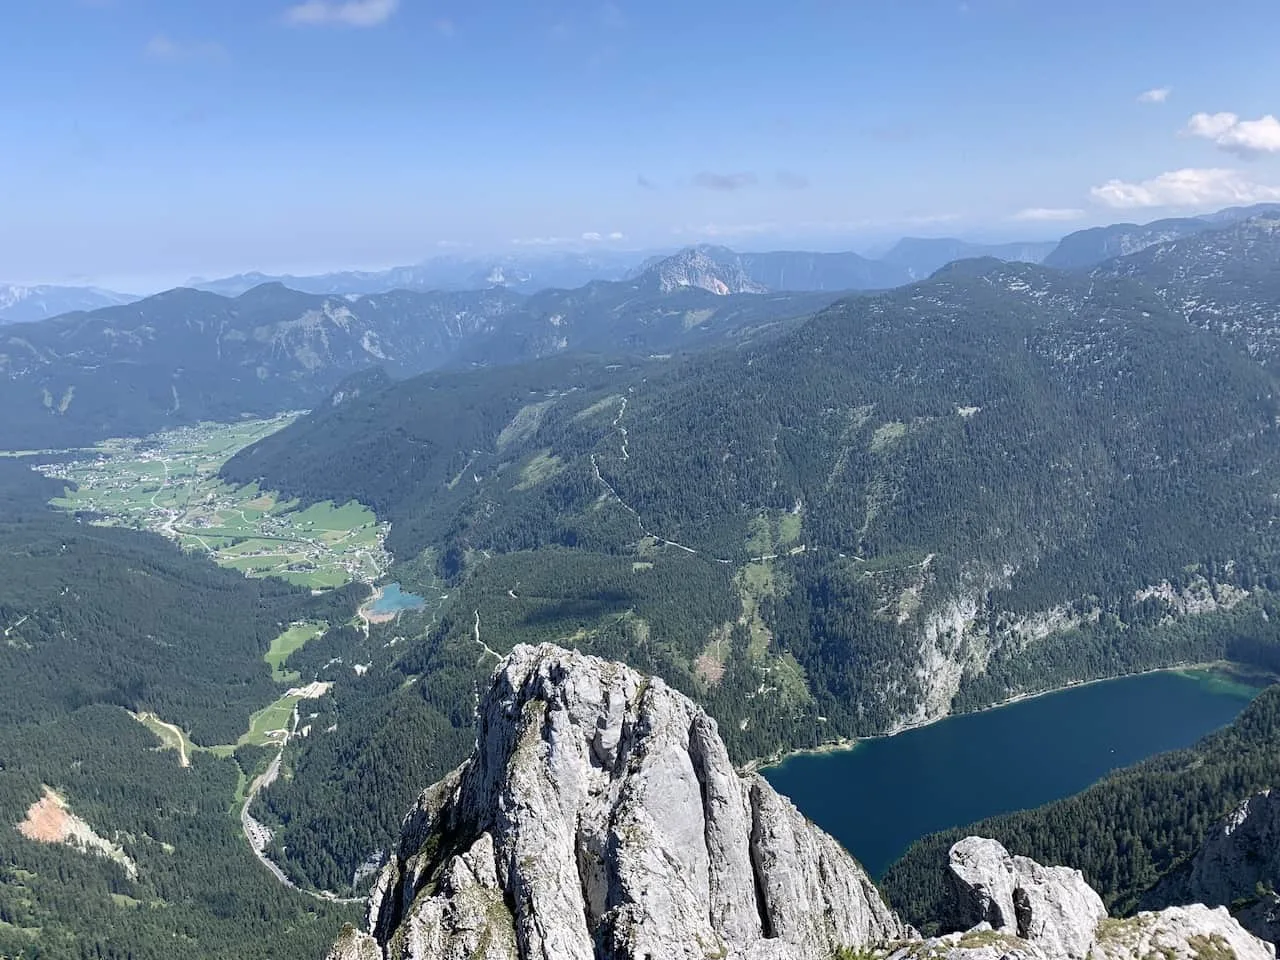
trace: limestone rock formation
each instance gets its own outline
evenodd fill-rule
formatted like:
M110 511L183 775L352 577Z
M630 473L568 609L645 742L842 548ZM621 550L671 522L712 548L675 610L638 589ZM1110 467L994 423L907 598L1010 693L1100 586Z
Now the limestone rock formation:
M1280 792L1265 791L1244 801L1232 814L1210 831L1193 861L1188 879L1187 894L1191 900L1213 904L1228 904L1241 897L1253 894L1258 884L1273 885L1280 877Z
M971 837L952 846L948 864L955 889L959 924L978 923L967 932L901 946L892 960L1000 960L1131 960L1151 957L1160 960L1274 960L1275 948L1244 929L1223 906L1213 909L1200 904L1176 906L1123 919L1108 919L1102 900L1076 869L1043 866L1025 857L1013 856L995 840Z
M1184 868L1168 876L1144 898L1143 907L1161 907L1168 904L1195 903L1230 906L1241 924L1256 935L1274 943L1280 941L1280 900L1275 891L1280 882L1280 791L1265 791L1245 800L1226 818L1210 830L1198 852Z
M736 774L713 720L679 692L619 664L546 645L517 647L499 668L481 705L476 752L463 766L424 793L405 821L400 847L377 881L370 904L370 934L348 933L330 956L344 960L380 956L420 960L610 960L724 957L746 960L824 960L840 950L900 939L908 932L881 899L866 873L838 844L811 824L761 778Z
M1275 960L1275 948L1242 928L1225 907L1210 908L1201 903L1187 906L1170 907L1158 912L1142 912L1128 919L1104 921L1099 927L1096 942L1089 960L1131 960L1151 957L1163 960Z
M970 837L953 845L948 859L963 925L985 922L995 931L1034 941L1052 956L1083 960L1092 944L1096 925L1108 915L1102 899L1086 882L1080 871L1062 867L1044 867L1025 857L1011 855L995 840Z

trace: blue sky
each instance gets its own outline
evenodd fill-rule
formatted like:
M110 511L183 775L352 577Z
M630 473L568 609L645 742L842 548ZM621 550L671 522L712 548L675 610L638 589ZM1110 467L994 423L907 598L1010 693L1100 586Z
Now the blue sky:
M449 249L477 252L594 247L653 249L709 240L747 249L778 247L858 248L901 234L1015 238L1054 236L1091 223L1150 218L1280 197L1280 2L1269 0L827 0L540 0L5 0L0 15L0 280L100 282L139 288L249 269L307 271L413 262Z

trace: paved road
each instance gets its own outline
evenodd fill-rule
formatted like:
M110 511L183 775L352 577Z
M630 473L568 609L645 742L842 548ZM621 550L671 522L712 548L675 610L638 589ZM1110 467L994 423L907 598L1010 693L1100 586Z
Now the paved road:
M299 887L289 879L282 869L265 854L273 836L270 829L253 817L250 812L253 801L261 790L269 786L278 778L288 737L282 739L279 751L265 772L254 779L250 786L240 813L242 828L247 842L261 863L284 885L319 900L337 903L363 903L367 898L340 898L327 891L315 891ZM295 706L291 735L296 732L298 724L298 712Z

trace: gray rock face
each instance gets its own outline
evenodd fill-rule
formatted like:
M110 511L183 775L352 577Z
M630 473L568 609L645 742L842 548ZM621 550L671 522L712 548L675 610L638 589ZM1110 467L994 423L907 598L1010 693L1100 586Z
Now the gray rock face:
M1143 908L1158 908L1171 904L1200 903L1230 906L1238 920L1247 930L1273 943L1280 942L1280 900L1275 891L1280 882L1280 792L1266 791L1245 800L1226 818L1209 831L1201 847L1187 865L1168 876L1143 898Z
M964 924L987 922L994 931L1034 942L1052 956L1084 960L1094 940L1094 930L1107 913L1101 898L1085 881L1080 871L1062 867L1044 867L1025 857L1013 856L995 840L970 837L955 844L950 851L949 864Z
M1244 930L1225 907L1210 908L1200 903L1188 906L1172 907L1155 913L1143 912L1131 918L1109 921L1100 926L1090 960L1131 960L1150 957L1173 960L1275 960L1275 948Z
M965 933L901 946L892 960L928 957L932 960L1126 960L1153 957L1162 960L1206 960L1212 958L1243 960L1274 960L1275 948L1244 929L1223 906L1213 909L1200 904L1173 907L1124 919L1108 919L1102 900L1077 870L1060 867L1046 868L1025 857L1013 856L997 841L970 837L955 844L950 851L950 873L956 890L960 923L978 923Z
M1265 791L1246 800L1226 819L1211 830L1192 862L1187 890L1190 900L1214 904L1229 904L1239 898L1253 895L1258 884L1273 886L1280 877L1280 792Z
M423 794L405 821L400 848L379 878L370 903L369 934L347 936L331 956L348 960L374 955L420 960L571 960L722 957L749 960L805 960L830 957L840 948L888 942L908 933L880 898L868 876L836 842L814 827L760 777L738 777L712 720L685 696L618 664L545 645L516 648L495 674L493 686L481 705L477 750L467 763Z

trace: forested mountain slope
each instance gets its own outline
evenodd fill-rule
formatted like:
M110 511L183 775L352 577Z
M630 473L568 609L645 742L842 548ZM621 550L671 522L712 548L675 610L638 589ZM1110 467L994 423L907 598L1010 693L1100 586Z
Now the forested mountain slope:
M236 819L244 778L258 772L268 751L248 746L229 753L254 712L281 695L262 656L283 625L302 617L340 618L349 615L356 594L341 591L322 598L278 581L251 580L180 551L162 538L129 530L95 528L49 511L43 502L57 491L20 461L0 458L0 671L6 687L0 712L0 956L170 958L177 952L186 957L305 958L317 956L350 912L285 889L253 856ZM48 842L58 836L59 807L83 822L72 830L92 830L104 846L81 849L70 843L38 842L15 829L19 824ZM125 711L153 714L191 734L181 753ZM228 743L217 755L198 747Z
M1130 277L1140 279L1152 287L1171 310L1184 316L1189 323L1223 337L1266 365L1273 365L1280 354L1280 212L1278 212L1153 246L1140 252L1102 264L1092 274L1100 278Z
M385 706L351 684L322 722L339 724L337 734L298 746L295 781L271 789L266 800L284 824L293 868L319 882L342 882L394 825L336 826L344 851L315 849L315 809L332 825L345 805L371 806L370 789L351 778L338 789L323 774L335 756L355 756L396 734L392 711L418 704L459 731L465 719L448 700L478 681L492 657L525 640L569 642L658 673L709 706L738 760L841 737L875 733L1064 682L1225 655L1265 627L1259 602L1273 586L1274 498L1280 487L1279 411L1271 375L1225 342L1193 327L1140 284L1066 275L1029 265L977 261L958 264L915 287L841 302L779 339L681 361L611 364L562 358L508 370L429 375L396 385L360 384L229 462L224 475L309 498L359 498L390 519L401 580L441 599L429 618L394 630L423 640L383 648L360 688L395 692ZM384 798L410 789L384 779L375 788Z

